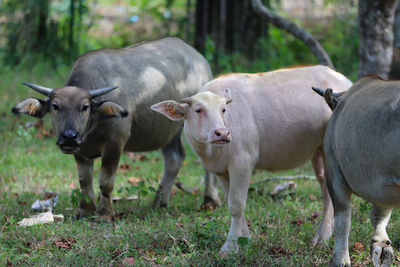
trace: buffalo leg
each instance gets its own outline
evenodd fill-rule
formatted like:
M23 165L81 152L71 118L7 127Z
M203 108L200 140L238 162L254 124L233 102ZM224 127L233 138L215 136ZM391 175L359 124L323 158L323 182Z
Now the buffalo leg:
M391 245L391 241L389 239L386 231L386 227L390 218L392 210L391 208L387 208L381 207L374 205L370 215L370 219L374 229L374 235L372 239L371 246L371 251L372 261L375 266L390 266L393 262L394 258L394 254L393 249ZM382 260L382 264L380 263Z
M93 160L82 157L78 155L75 155L75 159L77 166L78 172L81 191L82 194L80 203L80 207L77 213L77 217L87 217L94 216L96 211L94 194L93 187Z
M218 205L219 207L220 203L220 202L218 194L218 180L215 174L212 173L206 170L205 171L205 192L203 204L201 205L201 209L206 210L215 210Z
M323 206L324 204L322 220L319 226L319 228L314 237L311 244L315 245L318 244L330 238L332 234L334 225L333 208L331 199L329 194L328 189L324 175L324 166L322 153L322 149L318 148L312 159L312 163L315 174L320 185L321 190L323 198Z
M160 207L167 207L169 198L171 189L174 183L174 181L184 160L185 156L185 152L184 147L182 143L181 136L181 129L170 143L161 149L164 161L164 167L163 176L161 182L157 191L153 206L157 208Z
M331 262L329 266L351 266L350 261L348 244L348 240L351 224L351 192L336 161L333 157L326 158L326 179L330 195L331 196L334 209L334 218L335 222L334 227L335 239L335 243Z
M108 144L105 148L102 155L102 160L99 178L99 184L101 193L100 198L99 206L97 212L101 220L113 220L114 216L114 212L112 202L112 192L114 187L116 172L118 167L119 161L121 154L120 145L116 144Z
M242 164L237 164L238 166L234 165L229 168L229 184L228 203L229 211L231 215L231 224L229 232L226 241L218 253L223 256L231 252L236 252L238 248L237 243L237 239L242 236L250 237L246 221L244 216L244 212L246 204L249 182L252 170L244 168Z

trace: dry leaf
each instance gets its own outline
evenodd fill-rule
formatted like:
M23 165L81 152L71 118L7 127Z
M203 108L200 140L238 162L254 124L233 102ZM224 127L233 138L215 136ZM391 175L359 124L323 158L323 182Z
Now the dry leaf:
M359 251L363 251L364 249L364 248L361 242L355 242L354 245L355 249Z
M300 219L294 221L292 221L292 224L299 226L305 223L304 222L304 221Z
M126 154L130 160L135 161L135 153L133 152L127 152Z
M119 167L121 171L128 171L132 170L132 166L130 164L124 163L125 164L121 164Z
M140 183L139 182L143 181L145 179L136 177L131 177L127 179L129 180L128 181L131 185L136 186Z
M319 217L320 216L320 212L316 211L312 212L310 219L311 217L311 219L315 219Z
M71 249L72 249L73 244L77 242L76 241L74 238L65 238L63 239L62 239L55 241L55 243L58 248Z

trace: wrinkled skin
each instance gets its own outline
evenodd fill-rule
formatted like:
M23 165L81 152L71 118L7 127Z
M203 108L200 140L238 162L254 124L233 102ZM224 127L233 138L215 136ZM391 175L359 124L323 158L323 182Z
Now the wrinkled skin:
M201 89L202 85L211 79L211 70L206 60L196 51L178 38L165 38L120 49L103 49L90 52L80 57L75 63L71 71L65 87L52 90L36 86L36 90L49 97L43 100L30 98L16 105L13 109L13 113L26 114L41 118L49 112L58 138L57 144L62 152L75 155L82 195L78 216L86 217L96 215L105 220L112 220L114 215L111 198L120 157L123 151L146 151L161 149L164 160L164 173L154 203L155 208L167 205L172 185L184 159L185 154L181 139L182 122L172 122L164 117L151 111L149 106L164 99L177 99L194 94ZM99 175L100 199L97 209L93 188L93 160L101 156L101 166ZM207 174L206 179L206 200L211 200L217 205L219 201L213 175ZM118 88L93 97L94 92L103 87L117 86ZM29 85L33 90L35 86Z
M371 253L374 266L390 266L394 259L393 249L386 228L393 208L400 206L400 147L398 142L400 134L400 81L386 81L378 77L366 77L361 79L349 90L343 95L335 109L327 128L324 143L324 147L326 167L326 177L334 208L335 226L335 245L331 262L331 266L350 266L348 242L351 220L351 195L354 193L373 204L370 217L374 232L371 243Z
M183 119L185 123L184 128L185 134L192 148L201 159L206 169L216 174L223 186L231 216L231 226L225 243L220 250L221 256L238 250L237 239L242 236L251 237L244 214L250 177L254 169L277 170L294 168L311 159L317 179L320 183L324 201L324 216L312 243L318 243L330 237L333 229L333 213L332 206L324 178L324 169L321 146L327 123L331 115L331 111L323 99L310 90L311 86L329 87L339 91L347 90L353 84L342 75L326 67L315 66L310 67L287 69L264 73L252 74L232 74L223 76L206 84L201 92L189 98L182 99L183 104L175 101L164 101L152 106L152 109L165 115L172 120L178 121Z

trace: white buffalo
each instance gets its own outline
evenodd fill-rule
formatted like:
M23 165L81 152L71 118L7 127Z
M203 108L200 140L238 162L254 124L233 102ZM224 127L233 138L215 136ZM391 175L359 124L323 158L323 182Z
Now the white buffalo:
M311 159L315 173L320 183L324 199L324 215L319 229L312 242L317 243L331 236L333 228L333 209L324 178L324 169L322 157L322 145L325 129L332 112L323 99L312 91L310 87L329 87L339 92L347 90L352 84L347 78L327 67L319 66L284 69L265 73L251 74L242 73L225 75L209 82L203 87L202 92L181 100L182 104L175 101L164 101L152 106L152 109L165 115L172 120L185 120L184 129L186 137L192 148L201 159L206 169L214 173L219 177L226 195L231 216L231 226L225 243L219 253L224 255L237 249L237 239L242 236L250 237L244 214L250 178L254 168L268 170L293 169Z

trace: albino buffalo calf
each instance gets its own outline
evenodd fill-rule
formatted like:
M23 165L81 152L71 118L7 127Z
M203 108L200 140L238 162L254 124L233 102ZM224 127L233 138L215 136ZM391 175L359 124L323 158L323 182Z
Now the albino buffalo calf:
M203 87L202 92L181 100L183 104L172 101L166 101L153 105L152 109L165 115L172 120L185 120L184 129L186 137L192 148L201 159L206 169L216 174L220 179L227 197L230 213L232 217L230 230L225 243L219 253L223 255L237 249L236 239L241 236L250 237L244 214L250 177L254 168L269 170L292 169L311 159L324 196L324 217L313 242L315 243L330 237L333 229L333 213L331 203L324 179L324 173L321 146L327 123L331 115L331 111L322 98L310 90L311 86L328 87L341 91L347 90L352 84L347 78L327 67L314 66L309 67L286 69L256 74L231 74L220 77L208 83Z
M350 260L348 246L348 239L351 221L351 194L353 193L374 204L370 217L374 230L371 248L373 266L390 266L394 258L393 250L386 229L393 207L400 207L400 82L386 81L378 77L365 77L360 80L348 91L337 99L338 103L327 127L324 144L324 149L326 164L326 178L334 208L335 224L335 244L331 266L350 266Z

